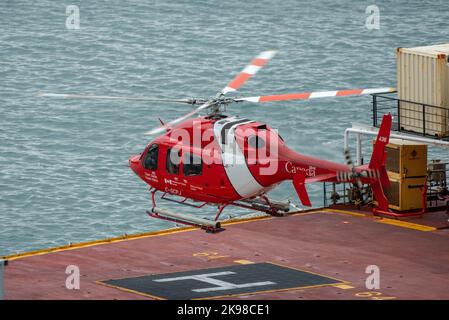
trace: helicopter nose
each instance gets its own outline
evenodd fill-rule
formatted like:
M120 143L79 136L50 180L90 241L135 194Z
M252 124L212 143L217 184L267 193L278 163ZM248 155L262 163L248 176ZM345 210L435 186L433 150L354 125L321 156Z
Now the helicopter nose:
M139 165L140 163L139 161L140 155L132 155L129 159L129 167L136 173L138 173L139 169Z

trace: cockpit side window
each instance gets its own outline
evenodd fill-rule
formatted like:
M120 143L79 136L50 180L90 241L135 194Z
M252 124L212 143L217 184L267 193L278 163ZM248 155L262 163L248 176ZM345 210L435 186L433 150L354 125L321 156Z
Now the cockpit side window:
M175 174L179 174L179 167L181 154L181 150L171 148L167 150L166 166L166 170L168 173Z
M184 152L183 157L183 172L184 176L196 176L201 175L202 171L202 161L201 157L188 152Z
M158 155L159 147L157 144L154 144L150 146L144 159L143 164L144 168L150 170L157 170L158 159Z

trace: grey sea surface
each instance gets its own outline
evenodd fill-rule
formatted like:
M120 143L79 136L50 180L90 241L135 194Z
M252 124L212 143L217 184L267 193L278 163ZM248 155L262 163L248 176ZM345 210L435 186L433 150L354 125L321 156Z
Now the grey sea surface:
M190 110L191 106L142 102L75 100L37 97L38 92L167 97L208 97L214 95L260 51L276 48L280 52L268 65L242 87L238 94L247 96L308 91L396 86L395 48L449 42L449 1L435 1L270 1L141 1L131 0L95 1L5 0L0 2L0 144L0 256L57 245L173 227L172 223L151 219L144 212L150 205L148 186L138 179L127 166L129 156L142 151L150 140L142 134L158 125L158 117L168 121ZM265 122L278 129L288 145L299 152L342 162L343 132L352 122L371 123L371 99L366 96L259 104L244 103L230 106L227 112ZM380 30L368 30L365 25L366 7L373 4L380 8ZM67 5L78 5L80 12L80 30L66 29L66 9ZM286 182L273 192L273 198L298 200L291 185ZM316 184L308 186L314 206L322 206L322 185ZM164 208L193 213L191 208L164 203ZM224 216L244 214L246 210L227 208ZM434 156L447 161L447 153L434 150ZM365 139L365 158L370 154L369 140ZM213 214L214 207L197 212L203 215Z

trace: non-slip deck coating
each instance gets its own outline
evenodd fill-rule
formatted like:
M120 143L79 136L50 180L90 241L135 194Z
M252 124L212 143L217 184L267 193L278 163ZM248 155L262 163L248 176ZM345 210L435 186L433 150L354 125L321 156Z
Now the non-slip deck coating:
M214 298L255 299L449 299L449 230L444 228L447 218L443 212L429 213L420 219L408 219L409 224L397 224L392 220L375 218L355 211L324 209L277 218L268 218L225 225L226 231L215 234L209 234L197 229L180 232L168 232L158 235L143 235L135 238L89 244L48 253L42 252L21 257L10 257L10 262L5 271L5 299L141 299L178 298L181 291L157 296L157 292L149 290L150 295L127 288L120 288L103 283L113 279L123 279L180 273L185 274L199 273L211 268L223 268L273 264L339 280L336 284L322 286L290 287L264 289L241 292L230 292L214 293ZM70 290L66 289L66 268L70 265L80 267L80 290ZM380 272L380 289L370 289L366 288L367 267L376 265ZM263 277L264 272L260 270L252 281L271 281ZM205 298L202 295L182 298ZM226 282L239 283L238 278ZM425 225L433 228L418 227Z

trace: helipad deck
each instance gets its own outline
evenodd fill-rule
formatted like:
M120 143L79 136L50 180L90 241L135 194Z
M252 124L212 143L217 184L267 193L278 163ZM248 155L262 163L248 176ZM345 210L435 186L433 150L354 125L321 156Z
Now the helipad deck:
M447 228L447 216L443 213L428 213L424 218L402 221L375 218L360 212L330 209L322 209L299 213L280 218L267 217L225 224L226 231L216 234L208 234L200 230L189 228L76 245L68 248L62 248L8 257L9 263L5 271L5 299L200 299L204 298L263 299L449 299L449 232ZM80 271L80 290L70 290L66 289L66 268L70 265L78 266ZM380 289L366 289L365 282L368 276L365 269L372 264L380 269Z

